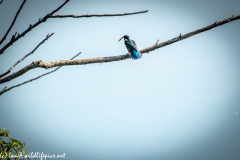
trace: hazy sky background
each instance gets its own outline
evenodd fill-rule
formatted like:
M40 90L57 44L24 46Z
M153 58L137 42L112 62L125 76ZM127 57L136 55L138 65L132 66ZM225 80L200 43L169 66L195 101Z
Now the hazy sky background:
M227 160L240 160L240 24L238 20L146 54L139 60L128 60L110 63L63 67L55 73L12 90L0 96L0 128L6 128L11 131L11 136L26 143L26 152L41 152L53 154L59 154L66 153L66 160L96 160L100 159L123 160L193 160ZM140 50L154 44L157 40L166 41L177 36L197 29L240 13L240 0L184 1L79 1L71 0L57 14L93 14L133 12L148 9L149 13L119 17L50 19L33 30L14 44L0 56L0 73L4 72L18 60L33 49L49 33L56 33L34 53L12 71L14 72L36 60L40 60L48 62L65 59L69 59L80 51L83 53L77 58L84 58L119 55L127 53L125 45L117 40L124 35L128 35L135 40ZM27 1L4 45L16 31L23 32L29 25L59 6L63 1L36 1ZM0 36L4 35L10 24L22 1L6 0L0 6ZM10 82L0 85L0 89L17 84L51 70L35 69Z

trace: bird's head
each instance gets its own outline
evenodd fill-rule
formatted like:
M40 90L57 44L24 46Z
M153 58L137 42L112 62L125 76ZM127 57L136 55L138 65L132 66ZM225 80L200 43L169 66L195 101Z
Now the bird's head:
M123 37L124 39L125 40L130 40L130 39L128 35L125 35L119 39L120 42Z

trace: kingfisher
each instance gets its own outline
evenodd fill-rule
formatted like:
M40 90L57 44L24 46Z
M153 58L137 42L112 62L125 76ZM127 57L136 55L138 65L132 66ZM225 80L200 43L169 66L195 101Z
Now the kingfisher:
M135 60L136 59L140 59L142 55L139 51L138 52L137 46L134 40L130 40L129 36L127 35L125 35L119 39L120 42L123 37L124 39L125 42L124 42L128 51L131 56L131 58Z

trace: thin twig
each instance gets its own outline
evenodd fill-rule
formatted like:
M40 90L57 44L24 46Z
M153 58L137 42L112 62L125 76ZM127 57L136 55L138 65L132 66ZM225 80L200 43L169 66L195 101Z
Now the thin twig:
M5 34L0 42L0 46L6 38L8 34L13 26L18 16L26 1L27 0L23 0L23 1L21 5L14 18L11 25L10 26ZM1 4L3 0L0 2L0 4Z
M16 72L8 76L1 79L0 80L0 84L10 81L22 75L28 71L35 68L44 68L46 69L55 67L59 66L74 65L81 65L97 63L110 62L124 60L129 58L129 54L125 54L123 55L107 57L100 57L84 59L72 60L63 60L52 62L42 62L41 60L35 61ZM210 25L188 33L182 35L158 44L140 50L141 53L147 53L156 49L169 45L178 41L183 40L190 37L200 33L230 22L235 20L240 19L240 13L239 15L228 18L218 22L216 22Z
M45 39L42 40L31 52L27 54L19 60L11 67L4 73L0 75L0 78L10 73L14 67L26 58L30 55L34 53L38 48L40 46L47 40L49 39L47 38L50 38L54 33L49 34L51 35L48 34Z
M40 78L47 75L52 73L56 71L62 67L62 66L58 67L57 68L53 70L48 72L36 77L31 79L19 84L9 87L10 88L4 87L4 88L0 93L0 95L16 87L18 87L27 83L31 82ZM81 52L79 52L79 53L70 59L71 60L72 60L81 54Z
M3 1L3 0L1 0L0 3L1 5Z
M67 18L71 17L72 18L80 18L87 17L85 18L92 17L102 17L117 16L121 16L130 15L144 13L148 12L148 10L141 10L143 11L134 12L119 14L93 14L77 15L71 15L73 14L69 15L71 14L67 15L53 15L49 18Z
M34 28L38 26L40 24L44 22L49 18L56 12L64 6L69 0L66 0L65 2L56 9L50 13L46 15L41 19L39 19L39 21L32 25L31 23L28 28L22 33L17 35L16 37L11 39L5 46L1 48L0 53L0 55L4 53L5 50L19 39L29 32Z

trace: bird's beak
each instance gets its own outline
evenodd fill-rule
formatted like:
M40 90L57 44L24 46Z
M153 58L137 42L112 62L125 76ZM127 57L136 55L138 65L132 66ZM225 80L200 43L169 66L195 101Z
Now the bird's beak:
M121 39L124 37L122 37L118 40L121 41Z

